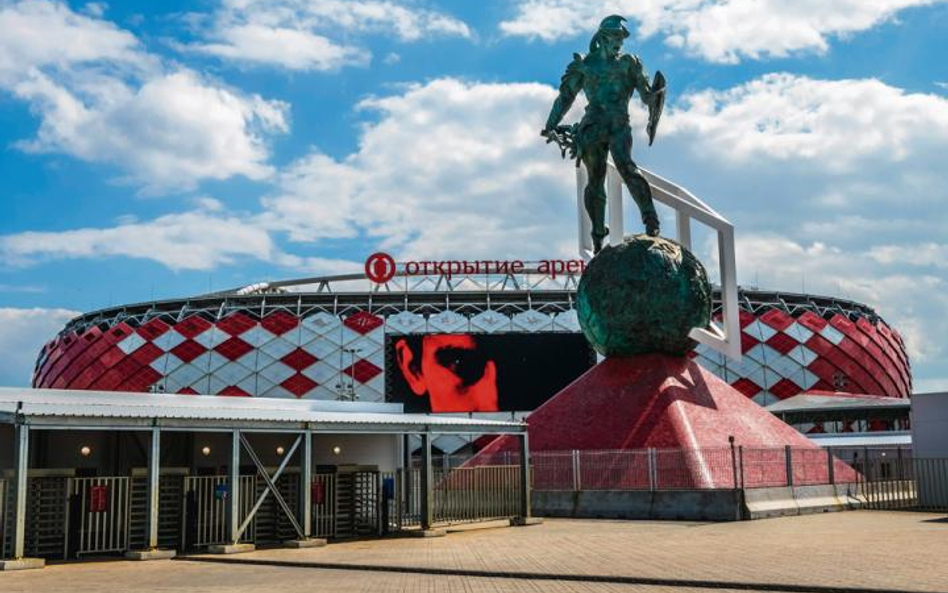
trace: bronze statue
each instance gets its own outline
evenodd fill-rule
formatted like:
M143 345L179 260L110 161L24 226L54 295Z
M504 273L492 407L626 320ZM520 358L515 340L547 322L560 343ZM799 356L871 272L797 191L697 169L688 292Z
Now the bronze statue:
M664 103L665 80L661 72L656 72L655 81L651 82L640 59L636 56L621 53L622 42L630 34L623 23L626 19L616 14L604 19L590 42L588 55L575 54L561 80L558 96L552 108L542 135L559 145L565 158L566 151L587 169L588 183L584 192L584 204L592 222L592 237L594 249L597 254L610 230L605 226L607 157L610 152L616 167L637 205L648 236L658 236L660 229L659 221L654 205L649 184L631 158L632 139L628 113L628 104L635 90L649 109L648 135L651 146ZM581 122L569 126L558 125L581 89L589 101Z

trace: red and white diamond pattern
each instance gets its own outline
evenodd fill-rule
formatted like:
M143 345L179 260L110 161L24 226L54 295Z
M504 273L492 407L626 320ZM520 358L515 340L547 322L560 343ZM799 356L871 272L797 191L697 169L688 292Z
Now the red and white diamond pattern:
M552 315L531 309L510 315L491 309L469 317L451 310L425 315L404 311L384 317L361 310L337 316L322 311L300 317L289 311L277 310L258 320L249 310L232 313L216 321L194 314L173 322L157 317L135 328L121 321L104 331L96 326L80 334L65 331L46 345L38 358L33 384L39 387L133 391L147 391L156 385L172 393L335 399L340 389L351 385L363 402L384 400L385 334L418 333L580 331L574 310ZM874 322L861 317L854 322L840 313L827 320L810 311L794 316L774 308L757 315L741 311L743 359L737 363L700 344L692 357L762 406L807 390L834 390L901 397L911 394L910 369L901 337L881 320Z
M911 380L901 338L881 321L874 325L862 317L855 323L839 313L827 320L807 311L796 317L777 309L770 309L758 317L746 312L741 313L743 359L739 362L731 361L701 344L695 351L697 361L763 406L808 390L842 391L907 398L911 391Z

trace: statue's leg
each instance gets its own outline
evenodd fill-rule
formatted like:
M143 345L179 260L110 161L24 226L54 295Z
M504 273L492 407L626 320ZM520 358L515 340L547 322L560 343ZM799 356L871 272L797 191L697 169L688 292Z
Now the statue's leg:
M605 214L607 199L605 187L608 148L606 144L598 144L587 147L583 154L583 162L586 168L588 180L584 192L584 203L586 211L591 219L592 227L591 235L593 243L594 253L598 253L601 248L604 237L608 235L608 229L605 225Z
M629 190L639 209L648 236L658 236L660 228L659 219L654 204L650 187L647 181L631 158L632 138L628 127L612 135L610 142L610 149L615 164L619 173Z

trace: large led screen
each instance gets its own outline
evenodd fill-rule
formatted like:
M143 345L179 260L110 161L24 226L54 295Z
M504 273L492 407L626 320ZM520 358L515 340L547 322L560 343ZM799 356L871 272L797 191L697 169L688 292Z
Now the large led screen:
M532 334L451 334L389 335L386 339L386 400L404 404L405 412L468 412L529 411L536 408L595 364L595 355L581 334L551 333Z

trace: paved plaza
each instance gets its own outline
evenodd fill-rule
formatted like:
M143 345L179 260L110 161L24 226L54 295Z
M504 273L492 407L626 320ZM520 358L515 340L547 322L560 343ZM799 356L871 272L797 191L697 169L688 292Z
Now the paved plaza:
M818 591L948 591L948 519L939 514L860 511L735 523L691 523L588 520L549 520L538 526L468 531L441 538L405 538L332 544L324 548L301 550L275 549L228 557L209 556L145 563L106 561L54 565L40 571L0 574L0 592L51 592L156 591L182 593L203 591L252 592L339 591L393 592L568 591Z

